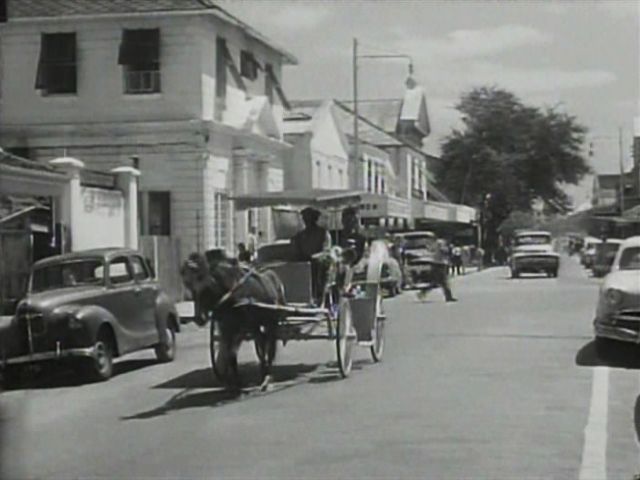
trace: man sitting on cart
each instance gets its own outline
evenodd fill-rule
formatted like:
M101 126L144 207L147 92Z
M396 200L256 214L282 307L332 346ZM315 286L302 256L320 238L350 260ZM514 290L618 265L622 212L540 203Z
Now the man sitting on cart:
M291 239L291 243L293 247L296 261L307 261L311 262L312 274L313 295L317 303L321 303L325 282L327 267L318 259L318 255L329 250L331 246L331 239L328 231L324 228L318 225L321 212L315 208L307 207L300 212L305 226L304 229L294 235Z
M360 232L360 224L357 209L353 207L347 207L342 211L341 220L343 229L339 234L338 244L344 248L353 248L356 255L355 263L359 262L363 257L366 246L366 239Z

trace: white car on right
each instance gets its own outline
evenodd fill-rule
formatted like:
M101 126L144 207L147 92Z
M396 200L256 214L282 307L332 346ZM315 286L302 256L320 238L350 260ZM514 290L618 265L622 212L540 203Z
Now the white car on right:
M640 236L635 236L627 239L622 243L614 259L610 273L605 277L600 289L594 327L596 342L596 348L599 353L606 353L615 345L616 341L640 344Z

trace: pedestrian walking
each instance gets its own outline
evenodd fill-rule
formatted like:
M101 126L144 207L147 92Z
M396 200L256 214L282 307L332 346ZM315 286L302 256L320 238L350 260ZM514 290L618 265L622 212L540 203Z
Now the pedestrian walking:
M442 288L446 303L458 301L453 295L450 286L448 277L449 267L449 247L444 239L439 239L434 252L434 265L433 286L421 289L418 292L418 297L420 300L424 300L429 291L434 288Z
M462 275L462 250L460 246L456 245L451 249L451 261L453 269L453 274L458 275Z

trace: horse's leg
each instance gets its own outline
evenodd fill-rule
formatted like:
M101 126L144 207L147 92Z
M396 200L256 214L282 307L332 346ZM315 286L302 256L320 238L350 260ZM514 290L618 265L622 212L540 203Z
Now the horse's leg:
M271 373L276 354L277 344L277 318L267 318L263 325L262 339L263 345L263 359L261 359L262 379L261 390L265 391L268 389L272 379Z

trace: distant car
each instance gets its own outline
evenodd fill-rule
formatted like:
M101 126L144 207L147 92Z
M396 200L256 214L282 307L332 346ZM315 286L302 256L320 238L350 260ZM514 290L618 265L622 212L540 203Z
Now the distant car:
M520 231L515 233L509 263L512 278L517 278L523 273L545 273L550 277L557 277L560 264L560 258L559 254L553 251L551 234L546 231Z
M596 339L596 347L599 353L608 353L611 347L615 347L616 341L640 344L640 236L635 236L627 239L622 243L614 259L610 273L606 276L600 290L594 324L594 328Z
M605 241L596 245L594 259L591 267L594 277L603 277L608 274L616 254L623 240L619 239L608 239Z
M26 364L50 361L67 361L82 373L94 380L106 380L113 375L113 358L142 349L153 348L159 361L168 362L174 359L176 348L176 333L180 328L175 305L163 291L154 277L151 267L141 254L131 249L108 248L78 252L51 257L35 263L30 274L28 293L19 303L9 326L0 332L0 363L5 381L10 383L19 373L19 369Z
M402 266L405 289L413 289L425 287L437 283L437 264L435 256L435 252L437 248L437 237L433 232L427 231L414 231L398 234L396 236L396 240L400 246L402 254Z

